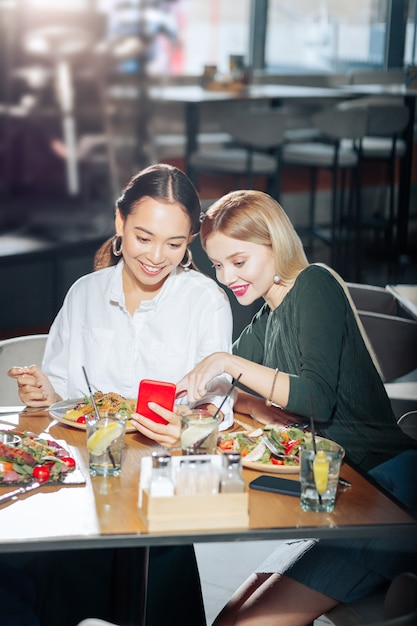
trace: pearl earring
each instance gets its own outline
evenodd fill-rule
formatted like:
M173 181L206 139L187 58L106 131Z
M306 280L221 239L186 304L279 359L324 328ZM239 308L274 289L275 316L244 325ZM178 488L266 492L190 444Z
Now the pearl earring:
M281 279L280 278L278 275L274 275L273 280L275 284L279 284Z

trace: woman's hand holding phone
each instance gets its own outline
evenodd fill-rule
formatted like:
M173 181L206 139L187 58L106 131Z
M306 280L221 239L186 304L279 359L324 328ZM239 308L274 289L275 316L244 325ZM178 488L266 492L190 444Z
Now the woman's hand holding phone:
M135 414L131 415L131 422L139 432L155 441L160 445L167 447L172 447L178 444L180 436L180 416L174 410L174 405L176 389L174 383L166 383L158 381L146 380L142 380L139 385L138 398Z

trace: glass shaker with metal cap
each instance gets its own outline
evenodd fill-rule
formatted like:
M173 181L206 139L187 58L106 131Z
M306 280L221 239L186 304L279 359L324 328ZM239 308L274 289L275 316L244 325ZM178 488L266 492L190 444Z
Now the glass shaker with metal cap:
M171 473L171 456L167 453L154 451L152 454L152 469L149 487L149 493L151 497L166 497L174 495L174 485Z
M220 483L220 492L225 493L239 493L245 491L245 483L242 476L241 454L237 452L223 452L223 468Z

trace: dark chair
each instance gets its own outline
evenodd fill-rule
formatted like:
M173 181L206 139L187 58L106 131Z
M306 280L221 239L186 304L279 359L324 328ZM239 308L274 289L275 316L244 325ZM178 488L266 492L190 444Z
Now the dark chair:
M232 146L216 149L199 149L190 155L188 173L198 188L198 176L202 173L225 174L234 175L238 180L243 177L244 181L243 186L247 188L253 188L254 176L266 176L269 183L268 191L278 200L280 193L281 151L286 123L286 117L281 111L270 109L242 109L237 102L236 107L230 108L218 119L222 131L231 136Z
M406 142L402 137L409 121L409 110L405 105L386 98L360 98L360 99L342 103L338 106L345 109L366 108L368 115L367 131L361 142L361 156L362 164L380 162L386 167L386 180L389 191L388 196L382 186L382 195L376 208L373 212L360 211L357 217L357 236L361 238L363 231L376 232L383 232L385 237L391 270L393 261L393 251L396 211L396 168L398 160L404 157L406 153Z
M388 315L398 315L398 302L394 295L385 288L377 286L359 283L347 282L346 284L353 301L358 310L381 313Z
M406 413L401 416L397 421L403 431L407 433L411 437L417 440L417 410L413 410Z
M414 573L404 572L397 576L391 583L385 595L379 593L349 604L341 604L324 615L336 626L415 626L417 622L417 577Z
M393 381L417 369L417 321L396 316L367 311L358 310L359 316L374 352L379 363L384 383Z
M368 115L365 108L345 109L333 106L322 110L312 116L314 126L321 134L321 140L291 143L285 145L282 151L282 159L284 166L308 168L311 173L309 215L309 233L312 241L315 236L331 246L331 264L337 271L341 270L341 244L350 236L345 226L353 220L352 213L353 201L355 197L356 205L360 203L359 171L361 147L361 141L366 132ZM324 227L319 227L316 222L316 201L317 175L320 170L330 170L332 179L332 188L330 220ZM344 215L345 178L348 171L350 175L349 216ZM352 141L348 146L342 142L347 139Z

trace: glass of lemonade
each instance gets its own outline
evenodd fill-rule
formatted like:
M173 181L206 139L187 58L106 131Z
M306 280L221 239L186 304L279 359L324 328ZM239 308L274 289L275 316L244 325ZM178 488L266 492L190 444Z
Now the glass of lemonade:
M117 414L103 416L99 419L94 415L89 416L86 421L87 446L89 461L89 471L92 476L117 476L121 473L122 459L126 427L126 419L122 416Z
M340 470L344 452L343 448L336 443L332 443L332 448L327 450L322 450L318 449L316 454L313 449L301 448L300 455L301 508L306 511L321 512L332 512L334 509Z
M184 455L205 454L215 454L217 446L219 418L210 413L208 410L196 408L182 416L181 421L181 447Z

